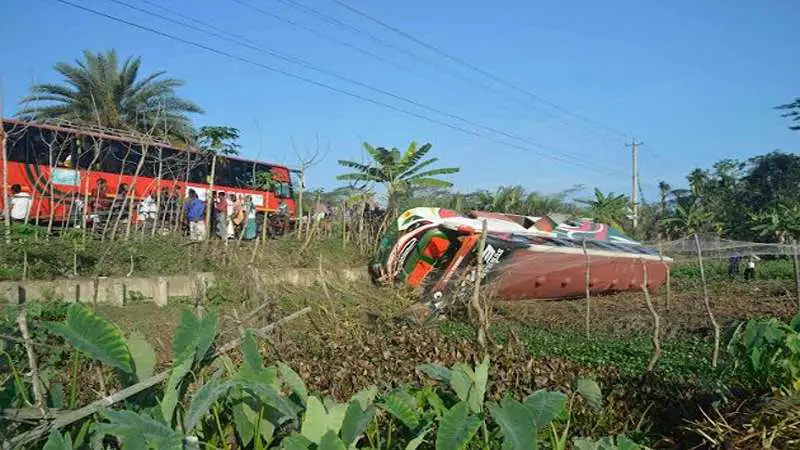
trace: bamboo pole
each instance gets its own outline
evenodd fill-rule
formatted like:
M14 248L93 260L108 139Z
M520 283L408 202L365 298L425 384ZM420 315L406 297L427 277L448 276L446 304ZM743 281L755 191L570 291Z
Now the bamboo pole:
M484 218L482 222L482 230L478 245L478 250L475 256L477 260L473 294L472 299L472 306L475 310L477 314L478 324L478 330L477 339L480 346L486 349L486 316L485 311L480 302L480 293L483 265L483 255L486 243L487 227L487 222Z
M126 194L124 206L125 204L128 208L128 214L125 235L126 240L129 238L132 225L136 194L136 184L142 168L144 165L148 152L149 146L146 142L141 148L141 155L131 182L130 184L130 188ZM143 199L146 198L147 192L143 192ZM133 199L130 198L132 194Z
M11 222L10 217L10 205L8 179L8 166L7 143L7 138L2 118L2 114L0 114L0 153L2 156L2 186L3 196L4 224L5 228L4 232L5 236L5 243L10 245L10 226ZM2 95L0 95L0 113L2 112Z
M648 286L648 279L647 262L642 260L642 288L644 295L646 304L653 318L653 335L652 339L653 345L653 351L651 359L646 370L652 372L662 353L660 342L660 318L652 302Z
M670 269L669 265L664 262L663 249L662 242L660 238L659 240L658 249L659 253L659 257L665 271L665 309L669 312L671 305L671 276Z
M346 237L347 237L346 233L347 229L346 222L346 212L345 203L343 200L341 203L341 215L342 237L342 248L345 249L347 241Z
M296 206L296 210L295 217L300 218L306 217L303 210L303 198L305 183L305 164L301 164L300 171L300 177L298 189L298 201ZM297 233L297 240L300 241L302 236L302 220L298 226ZM288 226L286 229L288 230Z
M91 191L90 180L91 173L100 156L100 152L102 147L102 140L97 140L92 137L92 159L85 173L85 179L86 185L84 189L84 209L82 217L81 228L82 226L84 241L86 238L87 214L90 209L89 206L89 200ZM97 220L93 220L93 227L96 227Z
M585 336L587 340L590 338L590 328L591 306L590 283L591 278L590 271L590 263L591 263L586 244L586 240L585 237L582 243L583 252L586 258L585 269L585 295L586 299L585 316Z
M163 171L163 148L159 146L158 163L158 171L156 183L156 203L154 220L152 225L151 236L155 236L159 224L159 220L162 215L162 193ZM164 214L164 219L166 219L166 214Z
M713 312L711 308L704 268L703 264L702 253L698 235L696 233L694 236L696 247L698 254L698 259L701 277L701 281L703 290L705 308L714 331L714 343L712 355L712 368L716 368L717 366L720 343L720 329L719 325L715 319Z
M215 153L212 158L209 187L206 196L205 222L206 232L206 241L210 240L214 232L211 228L211 211L213 207L213 193L216 170L217 156Z

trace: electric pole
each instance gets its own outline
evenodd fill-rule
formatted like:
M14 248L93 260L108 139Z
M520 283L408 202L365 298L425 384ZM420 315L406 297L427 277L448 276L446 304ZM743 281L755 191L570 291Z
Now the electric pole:
M638 147L644 143L642 142L638 142L634 137L631 144L625 144L630 146L632 150L632 193L631 198L633 217L633 227L635 230L638 226L638 174Z

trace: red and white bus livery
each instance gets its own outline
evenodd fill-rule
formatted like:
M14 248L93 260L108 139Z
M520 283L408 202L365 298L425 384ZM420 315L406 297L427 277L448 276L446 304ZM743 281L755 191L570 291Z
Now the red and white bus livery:
M178 192L185 198L191 188L204 201L211 185L211 157L193 147L181 148L142 135L63 122L44 123L2 119L4 138L0 144L0 151L6 151L8 166L8 189L17 184L32 197L28 220L33 223L44 221L61 222L80 214L75 206L83 205L88 197L97 193L99 184L105 184L104 192L110 202L123 184L129 188L131 201L139 201L151 193ZM213 190L227 194L250 195L258 213L263 214L277 211L284 203L290 216L295 213L290 168L281 165L220 155L216 157ZM273 181L273 192L256 187L264 172L269 172ZM84 214L91 214L91 203L82 209Z

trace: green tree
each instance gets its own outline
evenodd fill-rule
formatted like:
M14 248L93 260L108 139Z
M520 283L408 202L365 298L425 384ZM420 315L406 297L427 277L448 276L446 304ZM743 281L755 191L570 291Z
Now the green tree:
M588 214L595 220L604 223L621 230L623 218L629 213L629 199L623 194L615 194L613 193L605 194L595 187L594 194L594 199L589 199L577 200L579 203L587 205L589 208Z
M794 205L780 204L767 211L759 214L751 214L751 220L757 224L751 227L753 231L758 232L760 236L774 238L778 243L782 244L786 243L789 237L796 239L800 234L800 205Z
M713 213L705 210L699 205L694 203L686 206L679 204L676 205L673 215L662 220L662 228L672 237L680 237L708 231L720 232L720 224L713 221Z
M789 118L793 122L800 122L800 98L796 98L793 102L777 106L776 109L780 110L785 112L780 115L783 117ZM800 130L800 125L790 125L789 129L797 131Z
M199 129L196 138L197 145L206 152L210 154L221 155L238 155L241 147L236 141L240 138L240 133L238 129L232 127L218 126L204 126Z
M338 160L341 166L355 170L355 172L348 173L337 176L338 180L368 183L376 183L383 184L387 191L387 212L393 216L397 215L398 198L402 195L409 193L415 188L442 188L451 187L452 183L436 178L441 175L453 174L459 172L459 168L453 167L429 169L431 165L437 162L438 158L423 159L430 151L433 146L429 143L418 148L416 142L412 142L404 153L394 147L390 150L383 147L374 148L368 143L363 144L365 149L373 160L370 165L348 160Z
M692 194L697 197L700 197L704 194L707 182L708 182L708 173L704 170L699 168L695 168L687 177Z
M101 53L83 52L83 60L76 60L74 64L59 62L53 67L65 80L60 84L48 83L36 84L31 87L31 94L20 101L24 108L17 114L22 117L36 120L61 119L113 128L155 133L162 136L185 140L191 135L192 125L188 114L204 112L198 105L177 96L175 89L183 85L183 81L164 77L165 71L160 71L144 76L140 74L141 57L129 57L121 64L114 49Z
M279 182L275 180L272 172L268 171L262 171L256 173L252 183L252 188L269 192L275 192L279 186Z

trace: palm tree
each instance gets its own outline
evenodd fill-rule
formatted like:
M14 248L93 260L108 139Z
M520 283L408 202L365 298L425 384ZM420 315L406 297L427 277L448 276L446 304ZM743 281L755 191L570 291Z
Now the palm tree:
M446 188L451 187L452 183L435 177L441 175L457 173L460 169L453 167L423 170L438 161L438 158L423 159L433 146L429 143L417 148L416 142L411 142L406 151L401 153L397 148L387 149L383 147L374 148L366 142L362 145L373 160L372 164L365 164L348 160L338 160L341 166L357 170L355 172L339 175L336 179L356 182L384 184L387 191L387 212L396 217L397 200L400 195L408 193L414 188Z
M789 119L794 122L800 122L800 98L797 98L792 102L775 107L775 109L781 110L786 112L780 115ZM789 130L800 131L800 125L790 125Z
M627 198L624 194L617 195L613 193L603 194L599 189L595 188L594 193L595 199L577 200L577 201L589 207L589 213L594 220L604 223L621 230L622 228L621 221L628 214L629 208L629 202Z
M708 173L702 169L696 168L686 177L689 183L692 193L696 197L701 197L709 180Z
M515 186L501 186L497 191L493 199L493 203L491 207L492 211L503 213L523 213L525 193L524 187L517 185Z
M188 114L204 112L199 106L176 95L175 89L183 85L183 81L171 78L164 78L165 71L160 71L144 76L140 75L141 57L128 58L120 65L114 49L101 53L83 52L84 60L76 60L75 64L60 62L53 67L65 79L63 84L44 83L32 85L30 95L20 100L24 108L17 114L22 117L35 120L60 119L112 128L154 133L164 136L186 140L191 134L192 127Z
M659 181L658 185L660 196L660 200L659 217L665 217L667 212L668 204L668 200L672 190L671 186L667 182L662 180L663 181Z

